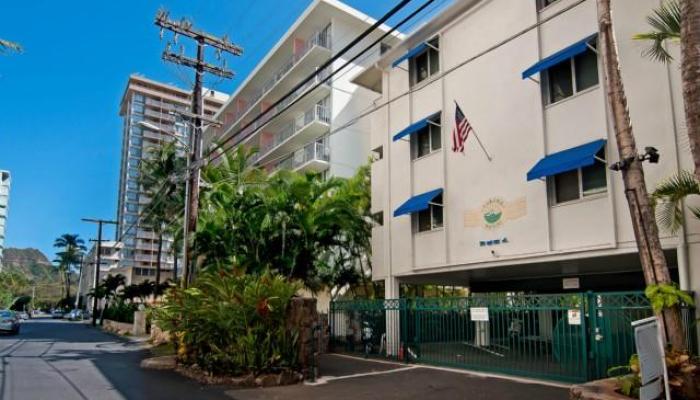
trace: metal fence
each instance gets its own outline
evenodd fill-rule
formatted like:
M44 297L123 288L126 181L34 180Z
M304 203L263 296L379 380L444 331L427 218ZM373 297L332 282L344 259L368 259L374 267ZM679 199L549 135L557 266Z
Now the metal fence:
M361 354L370 357L384 357L404 361L471 369L572 382L577 382L604 377L610 367L626 364L634 351L633 331L630 322L653 315L650 304L642 292L596 293L583 293L546 295L497 294L481 294L460 298L420 298L412 299L335 301L331 303L329 315L330 343L332 351ZM684 305L682 311L691 349L696 349L695 335L687 327L694 326L694 310Z

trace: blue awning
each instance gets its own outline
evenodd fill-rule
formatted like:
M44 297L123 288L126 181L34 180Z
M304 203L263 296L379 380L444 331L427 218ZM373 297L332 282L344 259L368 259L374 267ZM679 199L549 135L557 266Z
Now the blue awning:
M529 181L565 172L592 165L595 161L595 155L606 143L606 139L600 139L589 143L551 154L541 159L527 174L527 180Z
M438 195L442 194L443 190L444 189L440 188L418 195L414 196L409 199L394 211L394 217L403 216L401 215L409 214L424 210L428 208L430 204Z
M541 60L522 72L522 79L525 79L535 74L582 53L584 53L588 48L587 46L589 42L597 36L597 33L587 37L564 49L552 55Z
M424 128L429 124L429 120L431 120L438 116L442 112L437 112L429 116L410 125L404 129L393 136L393 141L397 141L404 137L414 133Z
M394 68L406 60L416 56L422 52L428 47L426 43L421 43L421 44L415 47L410 50L405 54L397 59L392 63L392 68Z

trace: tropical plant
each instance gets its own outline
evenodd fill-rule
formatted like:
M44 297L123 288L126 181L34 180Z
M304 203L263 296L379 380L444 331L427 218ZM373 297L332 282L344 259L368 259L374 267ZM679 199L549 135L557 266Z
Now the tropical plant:
M688 197L693 196L700 195L700 186L694 174L688 171L683 170L659 183L652 195L652 199L655 205L657 218L659 225L670 232L675 233L682 227L684 219L683 204ZM690 207L689 205L688 209L695 218L700 218L700 207Z
M104 278L97 286L88 292L88 296L100 300L105 300L100 315L100 325L102 325L105 317L105 312L110 306L110 302L118 297L118 289L125 284L126 279L122 274L112 275L110 274Z
M203 192L197 231L194 240L194 248L205 269L237 268L241 271L254 274L269 270L303 282L308 289L317 290L333 281L353 283L367 277L366 273L360 274L357 270L363 265L367 268L371 226L368 209L368 193L361 193L359 188L368 189L368 170L364 170L357 181L335 178L324 179L314 174L301 174L283 170L267 177L258 169L247 167L249 154L244 149L227 156L224 166L216 165L207 167L203 175L207 188Z
M63 250L57 253L57 258L53 261L57 262L57 267L62 278L65 288L65 295L64 299L68 299L70 296L70 287L71 283L70 278L75 266L80 263L86 249L83 239L77 234L63 234L55 240L54 247L62 249Z
M270 372L285 368L296 368L298 361L298 334L286 326L287 305L301 285L287 280L285 276L265 272L257 276L221 271L202 272L189 289L174 287L167 291L162 304L152 310L152 317L155 324L176 338L176 347L179 361L187 365L196 364L210 373L223 374L238 374Z
M646 285L668 284L672 282L660 240L653 208L646 186L642 161L639 159L620 68L616 44L613 35L612 19L609 0L598 0L597 3L600 38L600 48L599 53L602 58L608 102L611 111L618 151L620 159L626 161L626 165L621 170L622 177L638 248L643 249L639 254ZM687 348L686 338L682 327L680 309L675 305L658 313L663 320L667 336L675 349L681 351Z
M149 225L158 237L158 244L156 260L156 286L161 283L162 256L164 235L170 232L169 226L182 214L184 207L184 176L186 172L186 162L183 152L173 143L166 143L161 146L151 148L148 156L141 162L140 171L140 183L143 187L146 194L152 199L143 218L144 222Z
M653 10L653 14L647 17L647 22L653 30L632 36L636 40L646 41L650 42L648 48L644 50L643 55L664 63L669 62L674 59L665 48L665 44L669 41L676 42L680 42L681 30L681 10L679 0L669 0L663 2L657 9Z
M667 0L660 5L647 20L653 31L636 35L635 39L650 41L650 46L645 50L644 54L655 60L667 63L672 61L673 57L669 53L664 46L666 42L680 42L681 48L681 72L686 125L690 148L695 168L694 172L696 179L700 180L700 3L696 0Z

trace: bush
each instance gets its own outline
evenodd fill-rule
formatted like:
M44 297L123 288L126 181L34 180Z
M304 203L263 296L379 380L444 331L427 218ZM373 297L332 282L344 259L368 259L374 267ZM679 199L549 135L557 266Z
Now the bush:
M118 303L110 305L104 310L104 319L120 322L127 323L133 323L134 319L134 312L138 310L138 306L135 304L128 304L122 301Z
M176 341L178 360L185 364L197 364L206 371L219 374L238 374L273 372L285 369L294 369L298 367L297 333L286 331L286 312L289 302L300 286L296 283L288 282L283 276L266 273L259 276L239 275L224 271L203 273L189 289L172 288L167 292L163 304L152 311L154 323L162 329L170 332Z

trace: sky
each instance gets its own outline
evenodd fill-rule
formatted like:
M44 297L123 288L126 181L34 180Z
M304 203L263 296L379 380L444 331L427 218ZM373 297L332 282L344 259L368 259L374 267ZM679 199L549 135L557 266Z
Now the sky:
M237 73L234 79L222 82L219 78L207 78L205 85L230 95L312 1L306 0L125 0L114 1L74 0L68 1L36 0L6 3L0 16L0 38L21 43L24 53L0 56L0 170L10 170L12 178L5 247L33 247L42 250L51 260L56 250L52 247L54 239L64 233L76 233L86 240L96 238L96 226L80 221L84 217L112 219L116 217L122 122L118 114L119 102L130 73L140 73L149 78L191 90L192 72L165 62L159 58L169 35L162 41L153 20L158 9L166 8L173 19L189 17L197 27L216 35L227 35L246 50L242 57L229 57L227 66ZM348 4L377 19L394 6L399 0L345 0ZM410 23L404 31L413 30L453 0L437 0L420 19ZM397 20L422 4L424 0L415 0L388 23ZM105 237L114 238L113 228L107 228Z

